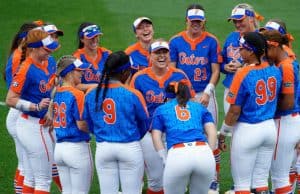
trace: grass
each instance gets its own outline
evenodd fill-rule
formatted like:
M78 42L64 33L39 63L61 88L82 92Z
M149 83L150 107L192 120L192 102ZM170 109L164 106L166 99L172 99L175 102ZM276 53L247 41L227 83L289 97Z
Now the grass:
M199 2L188 0L184 1L180 0L154 0L150 1L140 0L92 0L88 1L78 0L74 1L68 0L61 1L57 0L48 1L34 0L29 1L23 0L2 0L0 6L1 25L0 48L0 68L4 69L11 41L21 24L26 21L41 19L45 21L54 23L65 32L65 36L60 39L61 45L61 49L54 54L57 60L60 56L67 54L71 54L77 49L77 41L76 32L78 27L81 22L88 21L94 22L100 25L104 33L103 37L100 44L114 51L123 50L129 45L135 42L135 37L132 30L132 23L135 18L141 16L146 16L151 18L154 22L155 34L155 38L162 38L169 40L172 36L186 28L184 20L186 7L191 3ZM300 28L298 23L300 5L298 0L247 0L243 1L233 0L202 0L200 3L205 7L207 20L207 30L217 36L222 44L226 37L233 29L233 25L226 20L234 6L239 3L247 2L254 6L258 12L265 16L265 21L272 18L279 18L285 21L289 31L295 37L294 46L294 50L298 55L300 52ZM17 163L13 143L7 132L5 124L5 120L8 108L0 105L0 139L0 193L13 193L12 186L15 168ZM227 152L222 154L221 175L221 193L230 188L231 184L229 161L229 154ZM223 107L223 88L220 82L217 88L217 94L219 106L219 117L221 122L224 116ZM6 94L6 88L2 77L0 80L0 101L4 101ZM99 193L97 177L95 172L94 179L90 193ZM59 193L54 186L51 193Z

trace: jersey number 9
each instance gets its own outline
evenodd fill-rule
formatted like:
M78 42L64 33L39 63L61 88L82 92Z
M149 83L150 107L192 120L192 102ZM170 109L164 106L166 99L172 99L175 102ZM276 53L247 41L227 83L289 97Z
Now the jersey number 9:
M276 96L277 85L277 81L275 77L269 77L267 81L267 83L263 80L261 79L256 82L256 91L255 91L257 95L256 99L256 103L259 105L264 105L268 101L270 102L274 100Z

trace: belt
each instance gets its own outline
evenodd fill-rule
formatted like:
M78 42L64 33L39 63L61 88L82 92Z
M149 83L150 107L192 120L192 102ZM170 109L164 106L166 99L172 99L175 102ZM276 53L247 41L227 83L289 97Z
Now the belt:
M295 117L299 115L300 115L300 113L298 112L294 112L296 113L287 114L289 115L283 115L285 116L292 115L290 116ZM283 116L276 116L275 119L279 119Z
M177 149L175 148L179 148L191 146L202 146L207 145L206 142L203 142L197 141L195 142L181 143L173 145L172 148Z
M46 120L44 119L39 118L35 117L33 117L24 113L22 113L21 116L22 118L27 119L27 120L31 118L36 119L38 119L40 125L41 123L41 125L45 124Z

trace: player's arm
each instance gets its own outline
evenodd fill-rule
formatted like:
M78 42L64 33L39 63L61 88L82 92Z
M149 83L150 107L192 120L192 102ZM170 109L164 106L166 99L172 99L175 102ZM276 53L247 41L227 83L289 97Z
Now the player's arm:
M207 122L209 123L205 123L204 127L207 137L209 146L213 151L216 147L217 137L217 131L214 123L212 122Z
M167 156L167 152L164 146L164 144L162 140L162 133L161 131L156 129L152 129L151 134L152 136L152 140L155 148L160 157L163 161L163 163L165 163Z
M82 120L80 121L76 121L77 126L79 129L80 130L84 132L87 132L88 134L89 130L88 125L86 121Z
M44 98L37 104L31 102L27 100L21 99L19 94L15 92L10 89L6 97L6 103L9 107L13 107L21 111L39 111L48 107L50 102L50 98Z
M281 94L278 100L278 109L283 111L288 110L289 110L293 109L295 101L294 103L294 94Z
M85 84L79 83L81 84L76 85L76 88L84 92L85 94L90 88L97 87L98 84Z

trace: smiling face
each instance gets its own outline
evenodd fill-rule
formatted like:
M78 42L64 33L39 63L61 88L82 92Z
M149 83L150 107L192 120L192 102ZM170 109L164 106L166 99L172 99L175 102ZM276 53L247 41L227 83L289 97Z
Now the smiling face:
M159 49L155 51L154 51L150 54L150 58L153 68L159 69L163 69L167 68L170 61L170 59L169 50L165 49L166 48L162 48L160 49Z
M97 50L99 43L100 38L99 35L98 35L94 36L95 37L89 39L85 37L81 39L82 43L83 43L84 47L85 48L89 50Z
M240 20L233 20L233 23L237 31L241 33L241 34L245 34L246 32L250 32L255 30L254 23L254 18L250 17L246 17Z
M150 43L153 39L154 32L152 24L148 21L145 20L143 21L139 24L135 30L136 36L139 41L147 43Z
M195 36L200 35L204 28L205 21L197 20L188 20L186 21L187 29L188 33Z
M49 50L44 48L45 47L38 47L40 48L35 48L33 51L31 56L40 63L44 61L47 61L52 52L52 51Z

